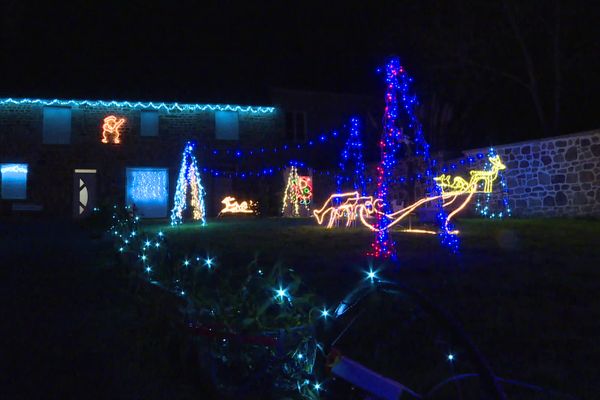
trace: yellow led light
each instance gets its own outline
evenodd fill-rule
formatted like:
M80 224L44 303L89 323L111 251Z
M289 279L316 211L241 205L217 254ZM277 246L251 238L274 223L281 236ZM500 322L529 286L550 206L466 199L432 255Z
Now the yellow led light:
M308 205L312 199L312 182L309 176L299 176L295 166L291 166L284 192L283 202L281 211L284 216L292 216L296 217L300 216L300 203L309 211ZM290 212L287 212L288 207L292 206Z
M327 228L331 228L339 223L339 219L346 218L346 227L350 226L355 221L360 209L363 210L369 215L373 214L377 205L382 200L378 199L373 200L373 196L360 196L358 191L339 194L332 194L327 200L322 207L313 211L313 214L317 220L318 224L322 225L326 216L329 215ZM335 203L341 203L338 205Z
M434 179L442 191L442 193L467 192L480 193L491 193L493 181L497 179L499 170L507 169L497 154L496 156L490 156L489 160L492 166L492 170L480 170L470 171L471 178L468 182L463 178L458 176L451 181L450 182L451 176L444 174ZM484 185L482 190L477 190L481 181Z
M227 196L220 202L224 204L224 208L220 211L218 215L229 213L235 214L238 213L243 213L250 214L255 213L255 210L258 203L251 201L243 201L240 203L237 202L234 197Z
M327 200L322 207L313 211L319 225L323 224L328 215L327 229L339 224L340 219L346 217L346 227L356 220L357 215L363 225L373 231L379 231L389 229L400 222L422 205L431 202L442 200L444 209L456 202L459 197L466 196L458 206L448 214L443 222L443 228L451 234L459 234L457 230L449 231L448 226L450 220L468 205L476 193L491 193L493 182L498 178L498 171L506 168L499 156L489 157L492 166L492 170L478 170L470 171L470 178L469 182L460 177L452 177L444 174L434 179L441 190L441 194L423 198L408 206L393 213L386 214L381 211L382 199L375 199L371 196L359 196L358 191L339 194L332 194ZM367 220L374 214L385 215L390 222L385 226L378 228ZM428 234L438 234L436 231L421 229L405 229L401 232ZM482 181L483 187L479 188Z
M104 118L103 123L102 130L103 128L102 137L102 143L109 143L109 135L113 144L121 144L121 136L120 129L125 122L126 122L126 118L118 118L113 115L111 115Z

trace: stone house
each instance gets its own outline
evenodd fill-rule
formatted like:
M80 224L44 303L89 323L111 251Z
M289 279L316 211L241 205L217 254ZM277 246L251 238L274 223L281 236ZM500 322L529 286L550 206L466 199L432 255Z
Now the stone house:
M63 215L86 216L95 206L149 201L155 205L147 210L147 216L166 217L173 201L172 197L184 145L187 141L194 141L206 192L207 214L214 215L218 212L221 198L236 191L242 196L247 188L269 187L273 172L261 174L259 181L247 182L232 177L246 177L244 171L265 163L260 154L240 156L243 149L258 149L280 143L283 123L281 111L276 107L253 106L86 100L0 99L0 213L4 215L18 211L40 211L49 215ZM268 161L277 166L277 157L270 157Z

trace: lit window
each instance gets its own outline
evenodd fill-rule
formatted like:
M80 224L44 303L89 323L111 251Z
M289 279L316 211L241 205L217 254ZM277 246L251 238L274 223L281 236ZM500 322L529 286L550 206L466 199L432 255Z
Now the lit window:
M71 108L67 107L52 107L48 106L43 108L43 144L69 144L71 135Z
M1 199L26 199L27 179L28 168L27 164L0 164L1 194Z
M126 168L126 203L129 207L135 205L137 212L140 217L151 218L159 218L167 216L168 202L168 169L164 168Z
M216 139L223 140L239 140L239 126L238 113L230 111L216 111L215 114L215 133Z
M141 111L140 118L140 131L141 136L158 136L159 126L159 119L158 112L150 110L151 111Z

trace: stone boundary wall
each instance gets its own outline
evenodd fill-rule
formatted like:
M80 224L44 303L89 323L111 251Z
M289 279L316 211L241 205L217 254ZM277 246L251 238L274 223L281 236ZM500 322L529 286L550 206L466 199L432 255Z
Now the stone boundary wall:
M508 195L513 215L527 217L600 216L600 129L591 131L524 142L501 145L494 147L507 167L504 174L508 188ZM486 153L487 149L464 150L464 155L473 155L481 152ZM497 186L491 201L501 202L501 192Z

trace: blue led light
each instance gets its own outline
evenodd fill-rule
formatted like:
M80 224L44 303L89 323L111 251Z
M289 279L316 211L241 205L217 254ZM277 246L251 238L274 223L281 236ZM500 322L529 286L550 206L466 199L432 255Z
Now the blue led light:
M168 206L168 170L165 168L126 168L127 183L126 192L126 203L129 207L135 204L137 211L141 216L151 218L167 216Z
M1 192L0 198L7 199L27 199L27 180L28 168L27 164L0 164Z
M364 197L366 194L366 180L365 165L363 160L362 143L360 139L360 122L358 118L351 118L350 123L350 132L348 140L346 142L341 155L341 159L339 164L340 172L336 179L337 192L341 193L345 191L342 187L344 182L352 181L352 188L360 192Z
M65 100L55 99L51 100L23 98L23 99L4 98L0 100L0 105L30 105L53 106L66 106L77 107L81 106L98 107L113 107L157 110L190 112L199 111L231 111L257 113L265 114L277 111L275 107L229 105L211 104L187 104L156 102L140 102L118 101L90 100Z
M511 216L512 212L510 208L508 196L508 188L505 176L502 171L498 171L498 175L502 192L502 209L498 210L496 206L492 206L492 193L479 193L475 205L475 209L481 216L492 219L500 219L506 216ZM487 153L488 159L497 155L497 154L494 148L490 148ZM492 166L490 162L486 161L484 166L484 170L491 170Z
M204 226L206 222L205 218L206 214L204 201L205 191L202 185L197 163L196 159L193 153L194 146L191 142L187 142L182 156L182 160L177 182L174 200L174 206L171 212L171 226L183 223L183 211L188 207L187 200L188 189L191 196L190 203L192 210L192 219L201 221Z

